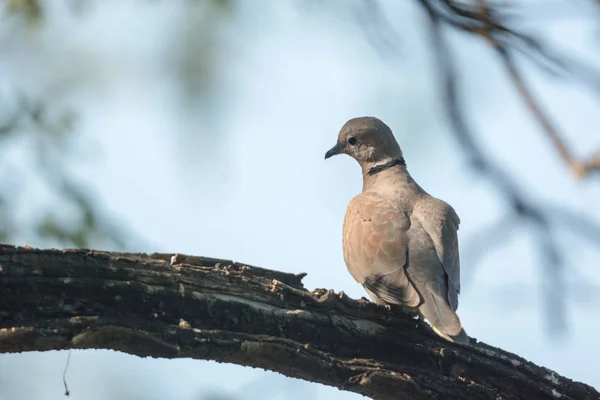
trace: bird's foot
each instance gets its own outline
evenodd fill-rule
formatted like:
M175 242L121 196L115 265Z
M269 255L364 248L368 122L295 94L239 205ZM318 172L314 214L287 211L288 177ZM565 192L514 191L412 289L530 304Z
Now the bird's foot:
M399 306L400 311L404 314L417 319L421 319L421 316L417 309L410 307L403 306Z

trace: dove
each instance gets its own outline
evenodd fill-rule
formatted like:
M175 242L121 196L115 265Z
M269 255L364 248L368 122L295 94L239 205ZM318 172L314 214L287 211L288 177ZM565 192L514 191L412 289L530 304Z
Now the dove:
M352 199L347 208L343 226L343 257L348 270L355 280L361 284L373 302L383 306L398 305L404 309L413 311L427 320L435 333L449 341L465 345L469 345L469 339L456 313L460 288L460 264L457 232L460 220L454 209L447 203L428 194L409 174L402 152L390 128L382 121L374 117L360 117L351 119L343 125L339 133L336 145L326 152L325 159L340 154L348 155L357 160L362 170L363 180L362 192Z

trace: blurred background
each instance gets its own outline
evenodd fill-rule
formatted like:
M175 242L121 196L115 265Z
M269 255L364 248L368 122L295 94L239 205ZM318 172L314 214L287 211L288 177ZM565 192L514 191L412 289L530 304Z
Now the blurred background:
M341 226L348 201L361 190L360 168L349 156L323 161L324 152L334 144L340 127L351 117L370 115L383 119L392 128L404 152L410 172L428 192L451 203L461 217L462 290L458 312L470 336L515 353L576 380L600 387L597 333L600 328L600 177L591 173L578 180L551 140L552 128L543 129L514 83L502 58L487 41L463 28L478 23L462 11L476 8L482 1L252 0L4 0L0 11L0 242L46 248L82 247L109 250L175 252L231 259L282 271L307 272L306 288L332 288L359 299L365 293L345 270L341 247ZM576 159L584 161L600 149L600 57L600 8L595 0L536 0L500 3L488 1L500 21L539 40L538 46L518 45L516 36L500 37L536 101ZM260 370L194 360L153 360L107 351L72 351L67 378L72 399L348 399L362 396ZM62 376L68 352L0 354L0 400L64 399ZM436 37L423 3L432 4L443 26ZM443 60L439 38L452 54L453 65Z

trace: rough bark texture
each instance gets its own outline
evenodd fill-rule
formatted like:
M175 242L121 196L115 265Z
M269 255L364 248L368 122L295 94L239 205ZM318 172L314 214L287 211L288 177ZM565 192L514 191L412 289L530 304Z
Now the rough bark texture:
M515 355L481 343L463 347L442 341L422 323L400 313L388 311L365 300L353 300L342 294L320 289L309 293L300 282L303 276L268 270L226 260L168 254L137 254L111 253L87 250L41 250L0 245L0 353L13 352L95 348L112 349L140 356L208 359L277 371L285 375L332 386L378 399L600 399L600 394L588 385L570 380Z

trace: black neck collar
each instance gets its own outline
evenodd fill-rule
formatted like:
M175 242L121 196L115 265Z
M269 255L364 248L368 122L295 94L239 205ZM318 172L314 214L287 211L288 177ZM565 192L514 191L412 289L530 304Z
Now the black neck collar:
M390 168L399 165L404 166L406 165L405 161L403 157L400 157L387 162L383 164L374 166L369 169L368 174L369 175L374 175Z

